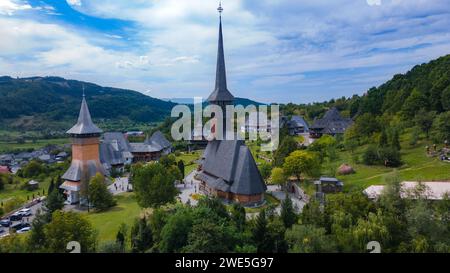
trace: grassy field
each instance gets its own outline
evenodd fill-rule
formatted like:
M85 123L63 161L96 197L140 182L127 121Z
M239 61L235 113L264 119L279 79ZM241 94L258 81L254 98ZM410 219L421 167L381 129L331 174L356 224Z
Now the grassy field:
M133 193L124 193L114 197L117 201L117 205L109 210L104 212L94 212L86 213L87 217L91 222L93 224L94 228L98 230L99 234L99 242L114 241L119 228L122 223L125 223L128 227L130 229L135 219L141 214L141 209L138 205L135 198Z
M430 157L426 155L425 146L433 143L423 140L412 148L405 140L401 144L402 148L401 152L403 165L397 169L389 168L382 166L368 166L361 164L354 163L351 154L347 152L343 152L339 153L339 159L332 164L337 167L343 163L348 163L357 171L352 175L338 176L344 183L344 190L362 189L375 184L384 184L386 176L392 175L396 171L402 181L450 181L450 163L441 162L437 157ZM361 157L366 147L362 146L355 152L357 156Z
M70 138L62 138L60 139L41 139L34 141L26 141L25 143L9 142L0 142L0 153L5 153L7 152L19 150L36 149L42 148L50 144L59 145L68 144L70 140L68 139Z
M39 188L36 190L32 191L24 190L20 189L20 183L16 184L6 184L4 190L0 191L0 202L4 202L10 198L18 198L23 200L24 202L27 201L27 196L31 201L33 193L34 194L36 198L38 196L42 196L42 191L45 190L45 194L47 194L48 186L49 188L51 178L47 178L42 181L36 180L41 183L39 183ZM32 179L19 178L21 179L17 178L16 179L21 181L22 182L27 182Z
M182 160L184 160L183 161L185 165L185 175L187 175L191 172L198 167L198 164L193 161L195 161L199 159L202 152L203 151L195 151L192 153L186 153L184 152L177 156L177 161Z

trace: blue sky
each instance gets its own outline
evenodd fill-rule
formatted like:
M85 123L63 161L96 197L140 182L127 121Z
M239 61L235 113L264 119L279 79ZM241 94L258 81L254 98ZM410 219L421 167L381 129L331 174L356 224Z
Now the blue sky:
M229 89L235 96L246 97L264 102L287 102L304 103L363 93L369 88L383 83L397 73L404 73L415 65L450 53L450 0L223 0L223 22ZM132 89L159 98L206 96L212 91L214 83L218 28L217 0L209 0L0 0L0 74L23 77L52 75L93 82L102 85Z

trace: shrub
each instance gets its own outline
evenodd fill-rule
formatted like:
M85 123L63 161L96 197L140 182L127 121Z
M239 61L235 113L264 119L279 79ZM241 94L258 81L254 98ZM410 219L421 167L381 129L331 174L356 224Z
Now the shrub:
M365 165L375 165L379 163L379 159L377 149L374 145L370 145L366 150L363 155L363 161Z

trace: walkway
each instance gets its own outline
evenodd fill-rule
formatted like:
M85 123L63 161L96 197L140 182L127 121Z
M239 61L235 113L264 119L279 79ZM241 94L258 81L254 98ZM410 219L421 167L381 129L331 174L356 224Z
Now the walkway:
M126 177L122 177L116 178L112 184L108 186L109 191L114 195L120 194L128 191L132 190L132 186L133 185L129 184L129 178L127 175Z
M198 171L194 170L186 176L184 180L185 184L179 184L177 185L177 189L181 192L178 197L183 204L185 204L189 202L191 205L195 205L199 202L193 198L192 199L192 195L198 192L198 188L200 182L194 178L194 177L197 172Z

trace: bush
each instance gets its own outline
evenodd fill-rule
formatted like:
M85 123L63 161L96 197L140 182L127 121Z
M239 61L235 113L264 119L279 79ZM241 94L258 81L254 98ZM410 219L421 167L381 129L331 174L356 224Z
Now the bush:
M382 147L378 148L374 145L370 145L364 153L363 156L363 163L366 165L383 165L387 166L394 167L401 165L401 159L400 152L394 147Z
M370 145L366 150L363 155L363 161L365 165L375 165L379 164L379 159L377 149L374 145Z
M16 197L14 197L4 202L3 209L4 213L8 213L20 207L24 202L25 201L20 198Z
M395 167L401 165L400 153L396 148L392 147L391 147L380 148L379 153L380 161L387 166Z

